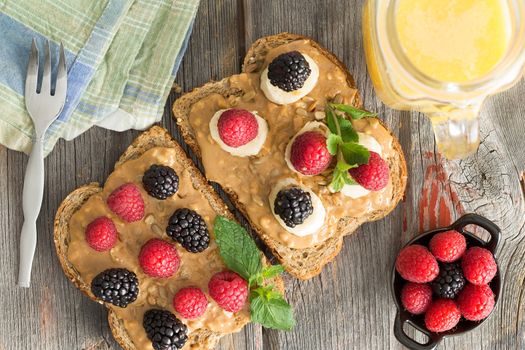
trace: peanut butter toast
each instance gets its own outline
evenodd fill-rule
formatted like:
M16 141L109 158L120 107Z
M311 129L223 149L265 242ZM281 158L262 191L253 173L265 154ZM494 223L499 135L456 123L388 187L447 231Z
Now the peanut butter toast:
M403 197L407 180L406 162L399 142L381 121L360 110L361 101L353 79L344 66L336 57L311 39L293 34L283 33L257 40L248 51L243 63L243 72L216 82L211 82L184 95L174 103L173 112L185 141L202 161L207 179L220 185L228 194L236 206L248 219L253 228L290 274L301 279L308 279L320 273L324 265L333 260L341 249L344 236L352 233L363 223L383 218L392 211ZM367 154L378 152L380 160L388 166L386 184L379 190L365 190L351 178L346 180L341 191L333 191L335 159L328 163L325 171L312 174L293 167L290 148L298 137L308 132L315 132L328 135L330 127L326 112L326 106L359 112L352 117L351 127L359 136L359 143L368 149ZM276 207L281 191L293 187L299 188L297 196L287 197L299 202L290 204L299 206L305 203L303 212L297 214L299 226L293 228L294 222L283 225L285 209ZM280 79L277 73L295 71L290 79ZM316 215L316 205L320 201L324 209L323 215ZM242 134L240 139L231 141L230 133ZM324 218L318 228L318 217ZM234 124L243 122L243 129ZM345 114L337 110L337 116Z
M155 349L143 326L143 315L150 309L160 309L173 312L172 297L182 286L197 286L206 292L208 281L212 275L226 269L213 235L206 249L195 254L177 246L180 263L179 271L170 278L152 278L142 271L138 261L142 244L151 239L167 239L164 229L168 224L169 215L177 208L187 207L196 211L211 229L214 218L218 216L233 220L231 213L177 143L171 138L164 128L154 127L137 137L116 163L115 169L103 187L94 182L79 188L65 198L56 214L54 236L56 251L65 274L83 293L93 300L104 304L108 309L108 322L115 339L126 350ZM123 222L108 210L105 202L112 191L123 183L135 183L152 164L162 164L172 167L179 177L178 191L175 196L162 201L149 198L144 189L140 189L145 202L144 219L129 223ZM227 312L209 297L206 312L199 318L188 320L181 318L188 332L182 349L213 349L222 336L239 331L251 320L248 302L237 312ZM119 307L107 302L103 303L94 293L92 282L100 272L109 267L125 268L134 273L139 281L139 291L135 301L124 307ZM112 219L118 231L118 241L112 249L107 251L95 251L87 244L84 232L89 222L103 214ZM280 291L284 290L282 280L275 276L272 281ZM180 347L173 344L173 349Z

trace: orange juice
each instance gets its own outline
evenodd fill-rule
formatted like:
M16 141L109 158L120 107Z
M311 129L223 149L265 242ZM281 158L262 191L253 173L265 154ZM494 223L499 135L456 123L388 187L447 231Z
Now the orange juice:
M400 45L407 58L420 72L433 79L444 82L462 83L476 80L485 76L501 61L508 49L511 32L508 7L503 0L398 0L395 12L395 27Z
M525 0L366 0L363 12L363 37L368 70L376 92L386 105L396 109L411 110L425 113L431 120L438 148L447 158L454 159L466 157L477 149L479 142L479 112L485 99L491 95L507 89L517 82L525 72Z

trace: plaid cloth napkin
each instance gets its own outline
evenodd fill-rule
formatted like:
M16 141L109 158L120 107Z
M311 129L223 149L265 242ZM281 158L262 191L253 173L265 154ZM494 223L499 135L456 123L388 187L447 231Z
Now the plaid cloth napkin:
M24 87L31 40L36 37L42 61L44 56L43 44L46 38L50 39L52 55L57 58L60 41L65 45L68 70L68 91L65 106L59 118L52 124L45 137L45 152L50 152L59 138L70 140L95 125L119 131L130 129L144 129L161 119L164 105L186 47L198 6L198 0L0 0L0 143L12 149L26 152L30 150L34 127L25 108Z

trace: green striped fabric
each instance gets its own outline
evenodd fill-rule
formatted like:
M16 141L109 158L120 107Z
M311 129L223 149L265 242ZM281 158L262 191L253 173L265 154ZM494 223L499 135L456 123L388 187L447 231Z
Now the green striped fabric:
M31 39L36 37L42 51L42 44L45 38L51 41L54 51L62 41L66 50L66 58L68 62L68 96L63 112L47 133L45 147L47 153L51 150L59 138L71 140L94 125L116 130L143 129L160 120L165 102L184 52L200 0L99 0L95 1L77 0L0 0L0 65L9 69L0 69L0 142L10 148L26 152L30 150L33 131L32 123L25 109L23 93L23 87Z

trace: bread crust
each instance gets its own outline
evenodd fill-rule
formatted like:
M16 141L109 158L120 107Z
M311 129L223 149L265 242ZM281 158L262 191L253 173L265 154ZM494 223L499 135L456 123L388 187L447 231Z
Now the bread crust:
M252 227L274 255L291 275L303 280L309 279L319 274L324 266L335 258L342 248L343 237L352 233L363 223L380 219L389 214L403 197L407 182L407 166L401 146L396 138L380 119L380 124L393 136L393 146L396 155L387 161L391 170L391 178L394 190L391 206L373 212L366 216L358 218L346 217L340 219L335 233L327 240L317 245L303 249L289 248L285 246L265 233L257 224L251 221L244 205L240 203L234 189L222 187L236 207L248 220ZM220 81L208 83L180 97L173 105L173 113L184 140L197 157L202 158L201 152L189 121L189 116L192 105L212 94L219 94L225 97L232 96L241 96L244 92L228 87L228 77ZM261 70L260 65L268 51L273 48L298 40L308 40L309 44L320 51L346 74L346 81L349 86L356 89L355 81L343 63L333 54L310 38L299 35L287 33L283 33L261 38L252 44L247 53L243 63L243 73ZM361 107L362 103L358 93L352 103L357 107Z
M191 176L194 188L205 196L213 210L218 214L234 220L233 216L225 204L178 144L174 141L166 130L158 126L154 126L140 135L127 149L115 164L115 168L129 160L138 158L148 150L155 147L166 147L173 148L177 154L178 161L191 172ZM102 191L102 187L97 183L90 183L75 190L64 199L57 211L54 224L54 242L57 255L63 270L69 280L87 296L95 302L103 304L92 294L89 283L83 280L72 264L68 261L67 256L69 241L69 223L71 218L91 196ZM221 337L228 333L220 333L201 328L193 331L188 335L187 348L194 349L214 349ZM108 322L115 340L126 350L138 350L132 341L122 322L112 310L108 307ZM277 278L273 282L280 291L284 292L284 285L281 278Z

